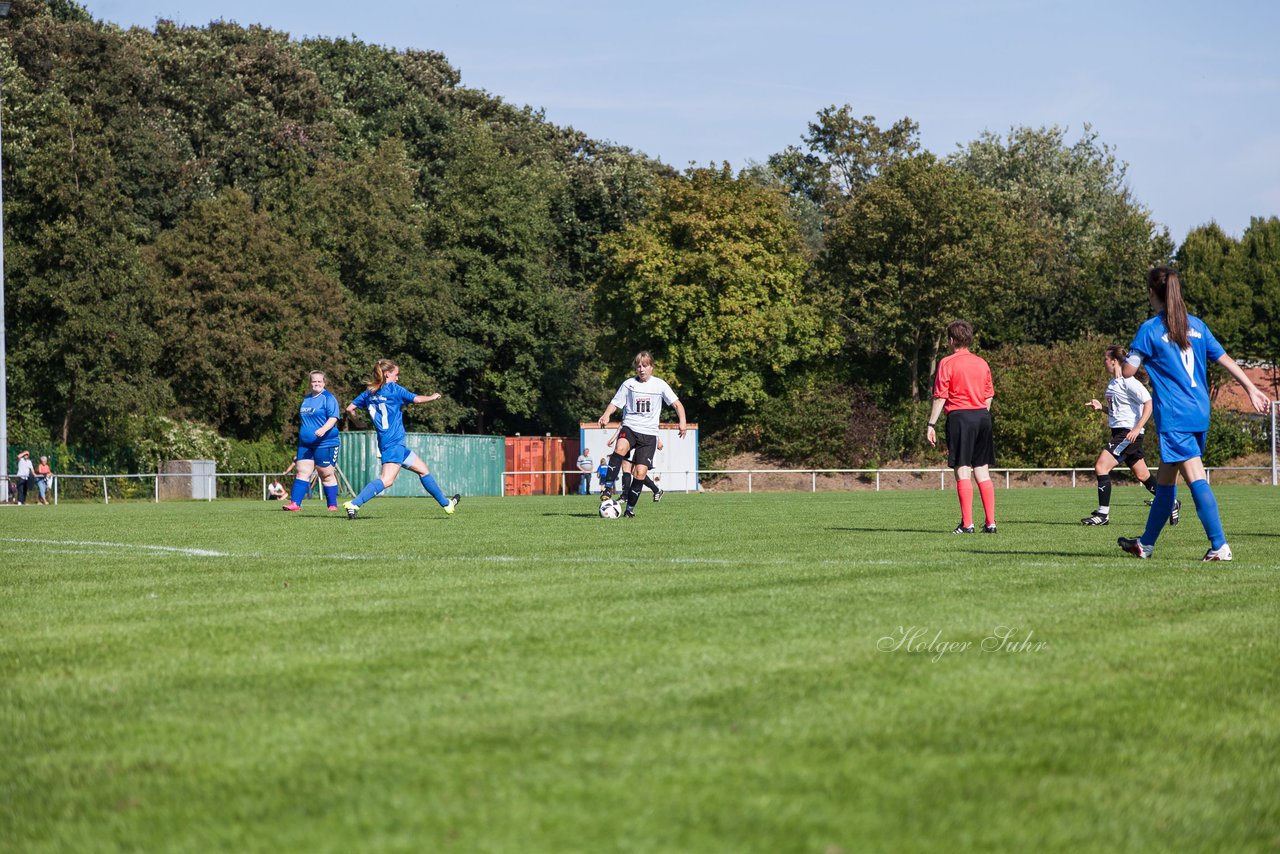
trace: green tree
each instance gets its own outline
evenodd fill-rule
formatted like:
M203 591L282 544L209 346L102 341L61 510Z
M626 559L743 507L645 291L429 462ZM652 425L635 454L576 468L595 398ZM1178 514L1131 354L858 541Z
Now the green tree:
M53 78L31 79L16 63L30 55L15 56L6 50L2 57L6 87L6 138L7 336L10 389L18 406L29 403L62 442L103 443L123 441L129 432L127 414L137 408L161 407L167 398L164 383L155 375L160 342L154 331L156 295L148 286L133 240L134 210L119 175L100 116L89 106L72 102ZM32 26L44 26L48 19L38 18Z
M338 358L336 321L345 314L339 286L318 270L314 253L284 232L240 190L230 190L206 202L199 202L175 228L162 234L147 257L158 287L164 293L162 318L158 329L165 343L163 358L178 402L188 416L213 426L225 435L247 439L280 433L298 402L298 382L308 369L324 370Z
M926 384L936 365L946 323L959 318L971 320L981 335L1012 320L1009 313L1038 285L1031 257L1032 240L1021 220L1011 213L1001 196L982 187L971 177L925 153L893 165L863 187L831 223L823 263L824 279L838 301L845 342L845 357L851 365L870 360L882 363L894 378L897 391L919 401L927 392Z
M948 158L948 163L975 177L981 186L996 190L1009 200L1035 238L1036 272L1048 287L1026 307L1020 327L1001 337L1012 342L1025 337L1042 343L1072 339L1089 332L1121 337L1145 311L1145 273L1153 264L1169 260L1174 247L1166 231L1155 227L1147 210L1133 199L1125 181L1126 166L1087 124L1080 139L1068 145L1064 128L1013 128L1004 138L989 132Z
M996 395L991 406L998 458L1001 465L1067 467L1089 465L1095 458L1101 441L1107 436L1105 419L1084 406L1085 401L1098 397L1107 380L1101 368L1102 353L1109 342L1105 338L1088 337L1072 342L1062 342L1049 346L1028 344L1004 346L986 354L992 369Z
M1243 283L1253 298L1253 326L1250 334L1245 335L1245 355L1267 360L1272 366L1271 391L1273 398L1280 395L1280 318L1280 218L1273 216L1268 218L1254 217L1241 238L1239 249Z
M613 267L598 289L597 309L616 332L613 342L621 369L638 349L651 349L660 360L663 374L674 386L696 392L699 411L714 410L714 427L723 426L765 401L769 384L784 375L791 366L831 352L834 342L833 331L805 293L806 256L795 225L788 215L785 195L766 189L748 176L733 177L727 165L719 169L690 169L682 176L662 180L648 216L602 242Z
M469 421L475 431L532 429L546 423L564 424L563 414L556 411L557 390L546 388L548 372L554 374L574 344L574 325L585 309L584 296L563 285L549 250L557 234L550 215L552 199L562 191L562 179L545 159L518 158L506 150L486 123L468 120L454 131L446 148L446 171L438 186L429 215L427 236L448 283L450 299L458 310L445 320L444 328L456 349L456 369L451 386L454 396L472 405Z
M1176 254L1177 266L1181 274L1184 296L1191 311L1205 321L1229 353L1241 357L1248 356L1253 327L1254 297L1244 279L1239 242L1226 235L1214 222L1192 230ZM1210 381L1214 398L1227 377L1222 371L1210 371Z
M850 104L838 107L834 105L821 109L803 137L805 149L793 146L769 158L769 166L795 193L821 205L827 205L848 198L867 182L893 164L920 152L919 125L906 116L884 130L877 124L874 116L856 117Z

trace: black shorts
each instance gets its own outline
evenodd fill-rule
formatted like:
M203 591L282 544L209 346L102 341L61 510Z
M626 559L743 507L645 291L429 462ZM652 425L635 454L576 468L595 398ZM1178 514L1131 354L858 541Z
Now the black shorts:
M1136 463L1144 460L1143 437L1141 433L1133 443L1128 442L1126 438L1130 428L1116 427L1111 429L1111 441L1107 444L1106 449L1116 460L1131 468Z
M986 409L956 410L947 414L946 437L948 448L948 465L953 468L965 466L971 467L990 466L995 465L995 457L991 413Z
M637 433L628 427L624 426L620 430L619 439L626 439L630 448L628 455L634 465L643 466L649 469L652 465L654 456L656 452L657 436Z

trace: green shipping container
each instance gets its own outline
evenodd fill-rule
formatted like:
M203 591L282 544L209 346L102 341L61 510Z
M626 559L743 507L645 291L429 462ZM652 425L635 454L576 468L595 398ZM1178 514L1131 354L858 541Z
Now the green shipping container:
M406 433L406 445L424 461L446 495L458 493L464 496L501 496L503 466L505 461L505 438L500 436ZM380 473L380 458L378 454L376 433L372 431L342 432L338 465L353 490L358 492ZM402 471L392 488L382 494L393 496L426 496L417 476L407 471Z

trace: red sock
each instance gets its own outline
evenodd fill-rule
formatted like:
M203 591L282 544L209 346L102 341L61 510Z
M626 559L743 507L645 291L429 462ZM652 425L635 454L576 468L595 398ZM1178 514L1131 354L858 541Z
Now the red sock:
M991 526L995 524L995 491L993 482L989 480L978 482L978 487L985 516L985 524Z
M956 486L960 504L962 516L961 523L963 527L973 527L973 502L972 479L957 479Z

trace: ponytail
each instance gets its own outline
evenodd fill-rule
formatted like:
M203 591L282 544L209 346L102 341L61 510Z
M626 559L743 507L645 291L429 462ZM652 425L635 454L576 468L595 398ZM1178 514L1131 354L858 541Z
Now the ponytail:
M366 385L370 392L377 392L387 383L386 376L389 372L397 367L396 363L391 360L383 358L378 360L375 364L374 379Z
M1157 267L1150 271L1147 278L1148 289L1164 304L1165 324L1169 338L1181 350L1185 350L1189 345L1189 331L1188 316L1182 293L1179 274L1171 267Z

